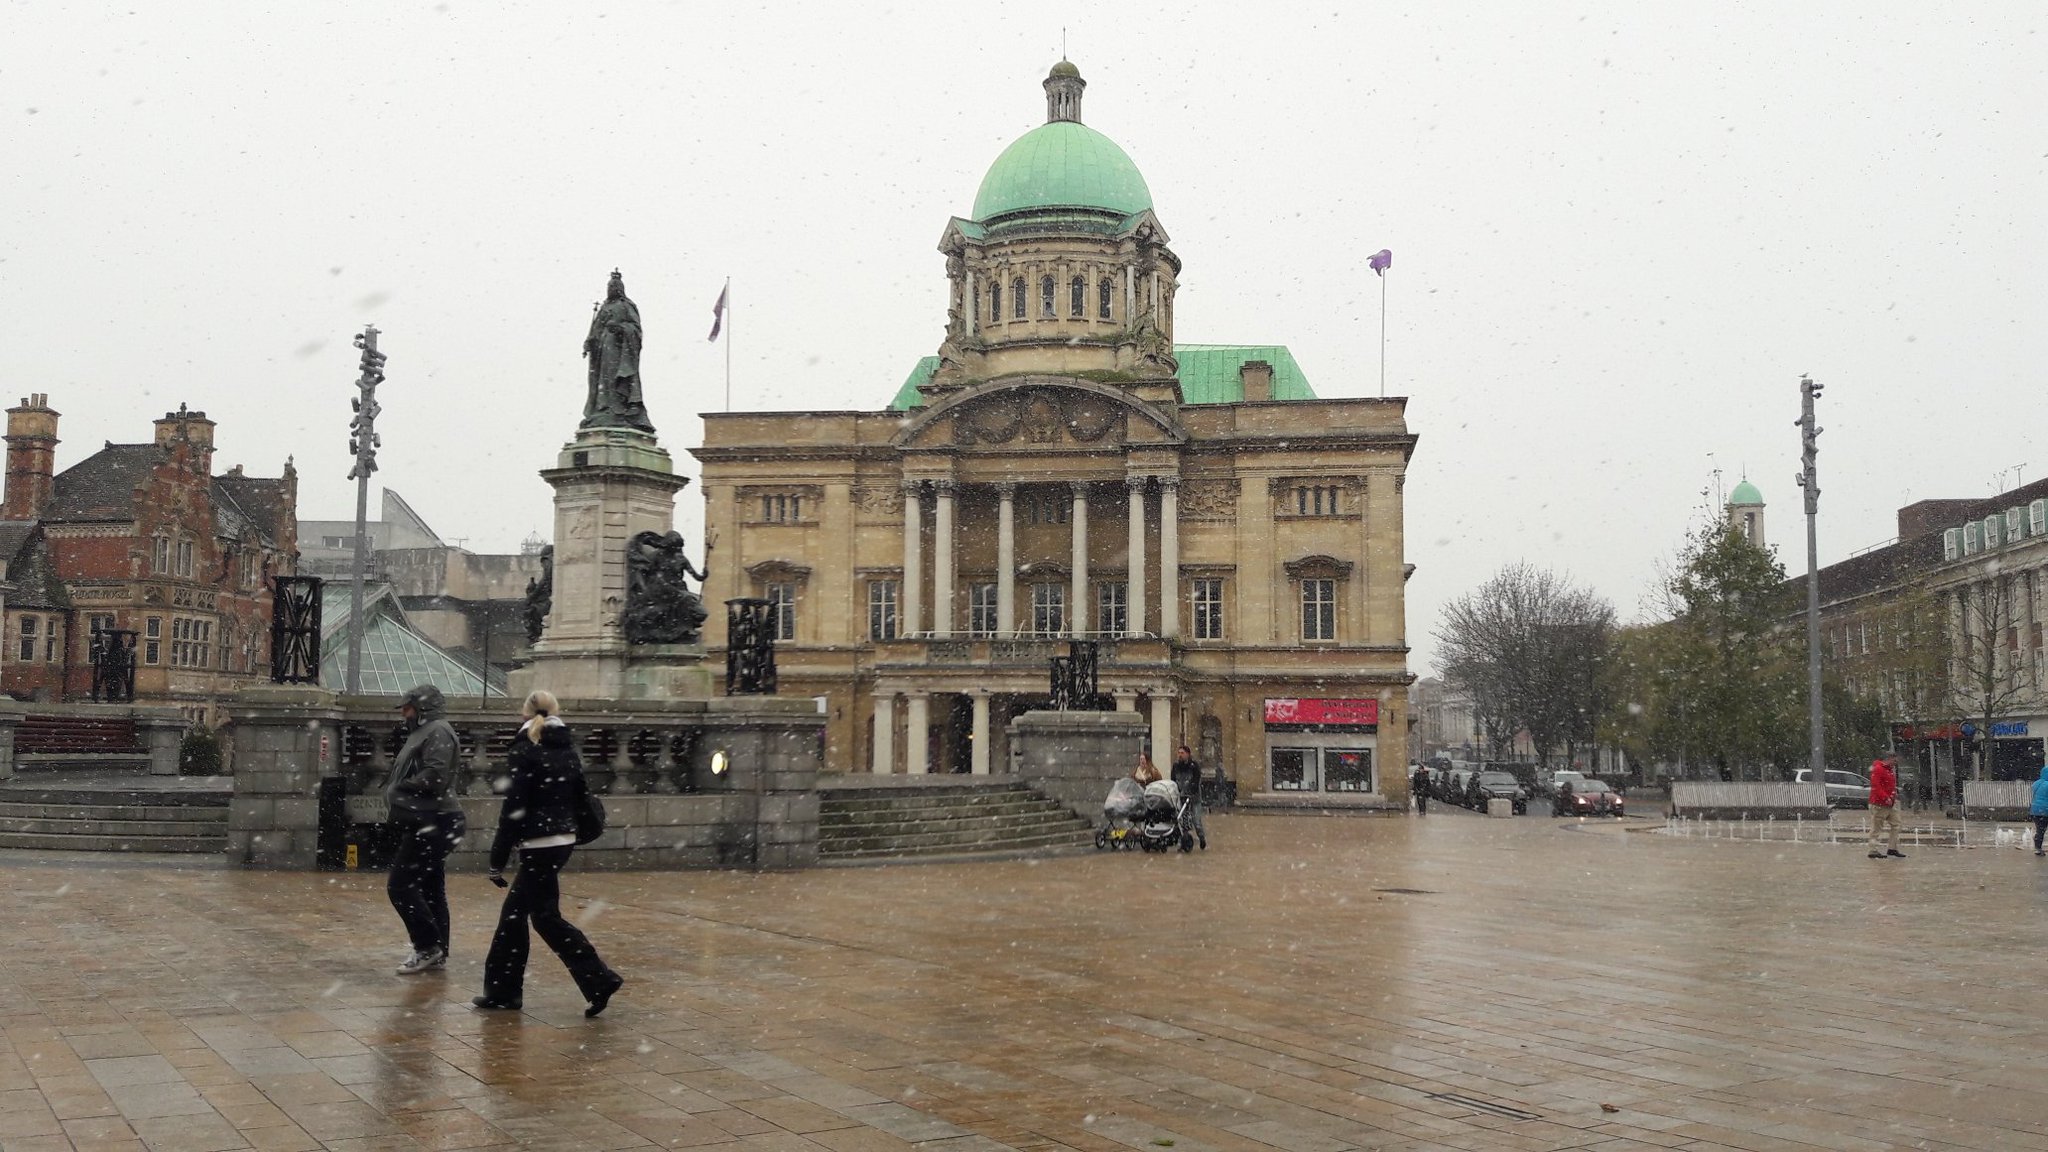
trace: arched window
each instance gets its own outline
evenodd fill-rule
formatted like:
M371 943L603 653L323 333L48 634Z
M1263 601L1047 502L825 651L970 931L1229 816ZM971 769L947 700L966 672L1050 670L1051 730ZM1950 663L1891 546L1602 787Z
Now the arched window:
M1013 301L1013 318L1020 320L1027 318L1027 290L1025 278L1020 276L1013 278L1011 286Z
M1070 312L1073 317L1080 318L1085 317L1086 305L1086 286L1084 277L1077 276L1072 279L1070 286Z
M1041 316L1045 318L1056 318L1056 287L1054 277L1047 275L1041 278L1040 286L1041 308Z
M1001 307L1002 303L1002 289L1000 284L992 283L989 287L990 310L989 318L992 323L1000 321L1002 317Z
M1108 320L1112 318L1112 303L1114 284L1111 278L1105 277L1100 281L1099 288L1098 310L1097 314L1099 319Z

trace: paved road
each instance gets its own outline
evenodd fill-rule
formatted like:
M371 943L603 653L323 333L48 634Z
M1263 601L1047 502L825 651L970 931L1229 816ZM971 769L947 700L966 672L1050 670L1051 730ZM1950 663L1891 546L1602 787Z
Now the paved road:
M2048 1147L2048 864L2020 851L1928 850L1881 864L1846 846L1690 840L1573 821L1440 819L1212 815L1209 853L828 870L797 874L569 875L581 919L630 983L603 1020L587 1022L559 965L538 949L523 1016L469 1012L496 897L478 876L455 878L456 962L446 976L389 976L403 946L378 878L9 860L0 901L0 1148L367 1149L728 1147L769 1152L1040 1149L1335 1152L1345 1149L2037 1149Z

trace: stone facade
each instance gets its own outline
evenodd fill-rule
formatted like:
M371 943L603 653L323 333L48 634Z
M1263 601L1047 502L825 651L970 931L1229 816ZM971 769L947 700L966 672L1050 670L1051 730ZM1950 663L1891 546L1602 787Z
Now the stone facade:
M710 553L705 601L760 595L780 604L778 659L783 694L823 697L829 717L826 764L838 772L1009 772L1012 720L1046 702L1049 660L1075 639L1100 643L1100 689L1143 720L1153 757L1163 765L1180 742L1236 780L1240 793L1337 790L1405 801L1407 685L1402 485L1414 444L1400 399L1316 399L1297 381L1284 399L1272 361L1243 356L1228 379L1191 391L1173 342L1172 298L1181 266L1134 170L1111 173L1128 189L1121 206L1030 205L999 197L1000 211L950 222L942 238L950 302L946 336L930 367L892 410L706 414L701 459ZM1129 162L1100 136L1080 137L1078 88L1064 105L1060 86L1080 79L1057 71L1047 82L1055 129L1086 144L1108 166ZM1004 170L1027 136L993 169L982 187L1042 185ZM714 619L706 635L715 653L724 631ZM1071 174L1076 189L1105 182Z

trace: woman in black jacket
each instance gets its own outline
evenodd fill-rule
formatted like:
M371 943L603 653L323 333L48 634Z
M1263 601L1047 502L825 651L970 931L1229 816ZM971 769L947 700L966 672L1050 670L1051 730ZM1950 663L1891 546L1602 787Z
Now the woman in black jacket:
M581 930L563 918L559 908L559 874L573 853L577 828L577 810L587 791L571 732L556 714L560 705L550 693L536 690L524 703L526 722L515 737L508 757L509 781L490 858L490 880L501 887L507 886L502 872L515 845L519 849L520 866L510 885L484 969L484 994L471 1002L480 1010L517 1010L521 1007L524 973L529 951L528 921L566 966L588 1004L585 1017L599 1016L624 980L606 966Z

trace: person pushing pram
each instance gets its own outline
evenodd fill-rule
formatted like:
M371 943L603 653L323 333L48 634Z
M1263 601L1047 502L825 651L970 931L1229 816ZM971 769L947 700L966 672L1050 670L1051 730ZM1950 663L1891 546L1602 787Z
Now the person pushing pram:
M1141 751L1136 769L1113 784L1104 804L1104 823L1096 835L1097 848L1128 847L1134 844L1147 851L1166 851L1178 843L1183 852L1191 851L1195 843L1191 797L1183 795L1172 781L1164 778L1147 754Z

